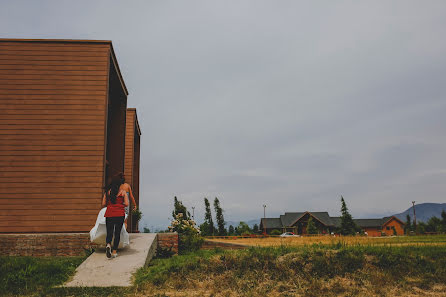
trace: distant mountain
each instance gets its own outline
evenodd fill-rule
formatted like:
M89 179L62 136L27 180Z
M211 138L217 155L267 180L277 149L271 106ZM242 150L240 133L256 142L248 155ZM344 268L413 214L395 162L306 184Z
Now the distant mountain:
M417 222L427 222L431 217L435 216L439 218L441 218L441 214L442 210L446 210L446 203L422 203L420 204L415 204L415 209ZM411 207L405 211L401 213L397 214L394 215L405 223L407 214L409 214L411 218L412 222L413 220L413 208Z
M248 221L242 220L244 222L249 225L251 229L254 225L255 224L259 225L260 223L260 219L255 219L251 220L246 220ZM226 228L228 228L231 224L233 227L237 227L239 225L240 221L226 221ZM215 222L214 223L215 225Z

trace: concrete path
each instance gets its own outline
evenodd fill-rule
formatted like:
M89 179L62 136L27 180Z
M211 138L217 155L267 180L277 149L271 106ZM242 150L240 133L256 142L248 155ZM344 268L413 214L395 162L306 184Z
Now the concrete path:
M110 259L106 258L105 249L99 249L87 258L76 270L74 277L63 286L67 287L102 287L119 286L126 287L132 285L132 274L148 263L155 254L157 245L156 238L157 234L139 233L130 233L130 245L124 249L118 250L118 257Z

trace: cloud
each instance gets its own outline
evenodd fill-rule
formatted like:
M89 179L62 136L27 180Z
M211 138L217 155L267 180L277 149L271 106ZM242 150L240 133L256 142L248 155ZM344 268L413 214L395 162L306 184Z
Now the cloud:
M359 3L348 1L308 3L289 1L152 2L144 1L121 2L107 1L88 2L88 10L82 1L16 1L0 3L0 32L3 37L105 39L112 40L124 78L130 92L129 106L137 108L142 131L141 187L144 224L165 227L176 195L189 207L195 206L196 217L203 216L203 197L219 197L227 219L246 220L262 217L265 202L268 215L276 216L285 211L328 210L333 216L339 212L339 196L344 195L354 217L401 211L407 208L411 200L437 202L444 202L444 188L441 183L446 167L444 129L445 125L446 43L444 36L446 24L446 5L442 1L421 3L415 1Z

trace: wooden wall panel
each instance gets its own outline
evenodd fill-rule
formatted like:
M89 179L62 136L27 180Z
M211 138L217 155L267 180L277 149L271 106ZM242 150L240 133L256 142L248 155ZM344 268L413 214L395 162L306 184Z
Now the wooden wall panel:
M135 111L131 109L127 109L126 120L126 128L125 151L125 170L126 180L132 187L133 167L133 147L134 143L133 138L134 138L135 116Z
M133 194L136 202L139 208L139 140L139 127L137 119L136 109L132 108L127 108L126 129L125 154L125 168L126 182L131 185ZM138 230L138 225L137 227L136 222L132 222L131 216L128 225L128 232L134 232Z
M125 159L124 170L126 181L132 188L132 192L135 197L133 186L133 157L134 159L133 148L134 143L133 139L134 135L135 119L135 111L132 109L127 109L126 118L126 125L125 148ZM127 231L130 232L134 231L133 228L133 223L132 216L129 216L127 224ZM131 205L131 210L133 207L131 200L128 201Z
M0 218L0 233L28 232L88 232L94 224L100 207L102 195L105 143L109 64L111 47L110 43L59 41L61 42L20 42L0 39L0 104L3 110L3 115L0 119L0 188L2 192Z

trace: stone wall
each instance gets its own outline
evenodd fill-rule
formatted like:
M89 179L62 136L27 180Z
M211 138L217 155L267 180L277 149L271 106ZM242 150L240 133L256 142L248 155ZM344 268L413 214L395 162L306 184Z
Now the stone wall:
M161 248L170 250L175 253L178 254L178 246L179 240L178 233L158 233L157 236L158 247Z
M0 234L0 256L77 256L84 255L85 252L97 247L97 245L90 243L90 237L88 233L46 233L44 234Z

